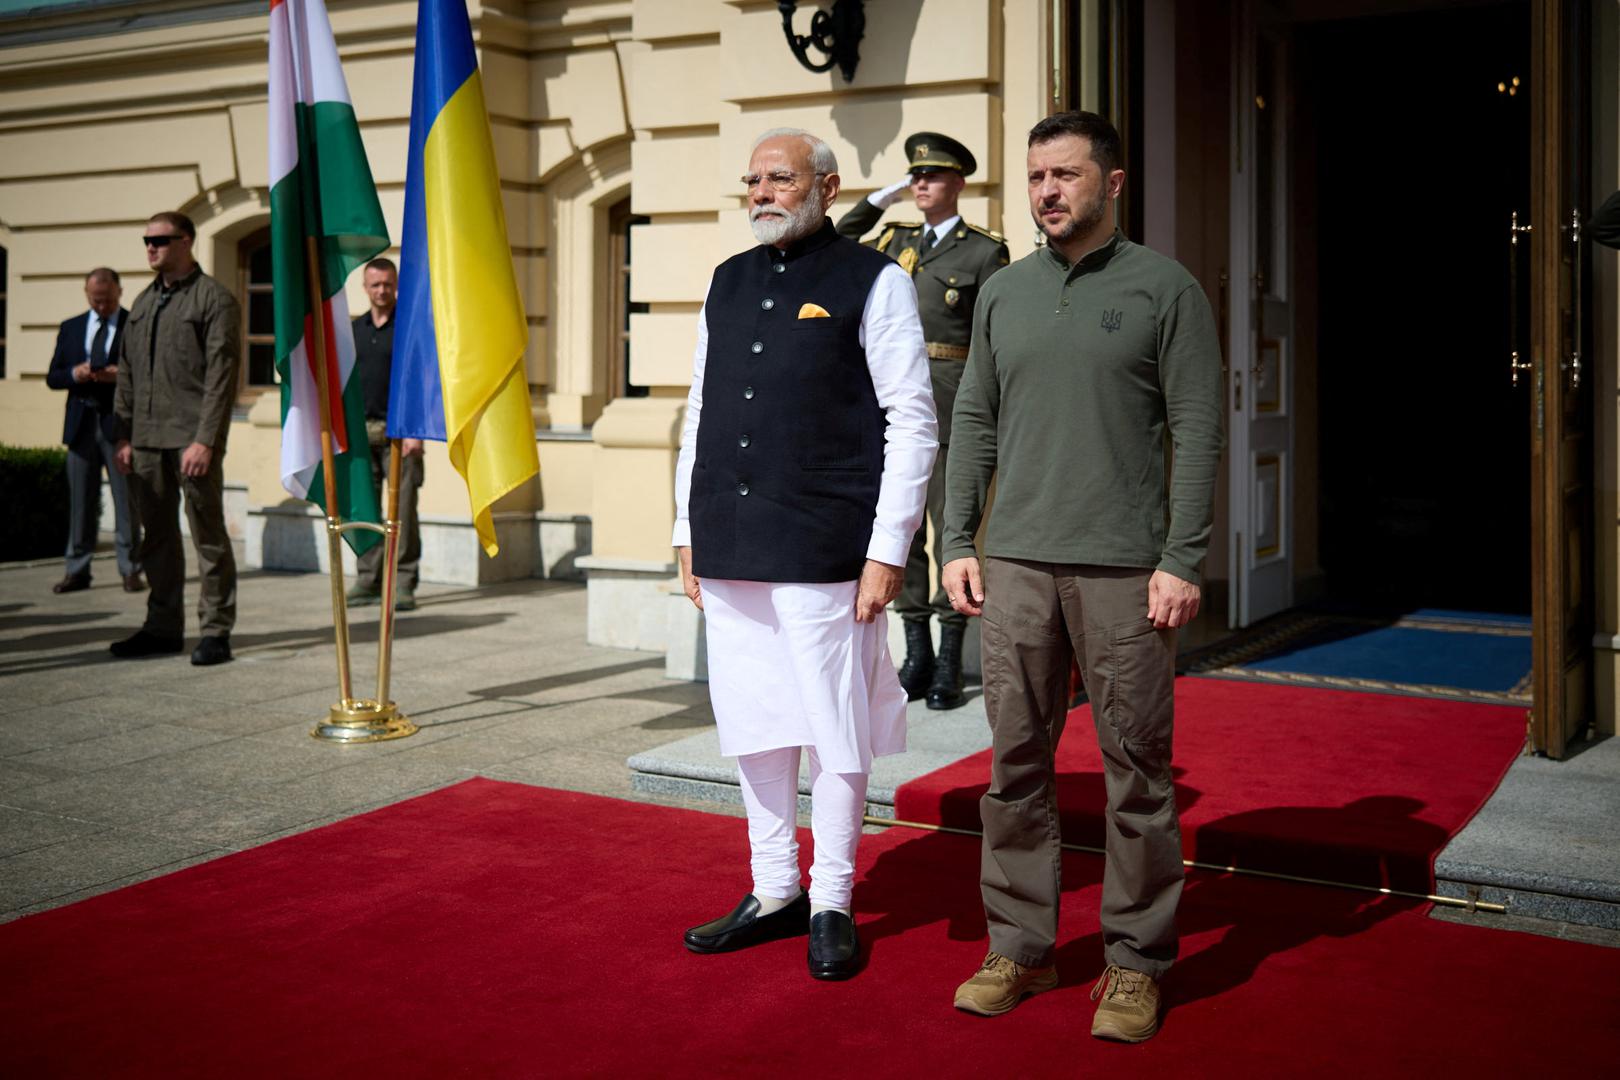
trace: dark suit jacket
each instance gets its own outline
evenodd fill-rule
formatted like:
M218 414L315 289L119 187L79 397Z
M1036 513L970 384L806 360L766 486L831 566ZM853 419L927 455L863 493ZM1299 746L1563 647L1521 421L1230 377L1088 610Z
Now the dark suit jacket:
M64 445L75 446L80 439L93 439L93 428L88 425L98 421L109 440L115 437L114 397L115 385L111 383L78 383L73 379L72 368L89 359L85 339L89 313L85 312L61 324L55 350L47 375L47 385L68 392L63 438ZM109 363L117 363L121 354L124 333L127 328L129 312L121 308L118 315L118 330L109 349Z

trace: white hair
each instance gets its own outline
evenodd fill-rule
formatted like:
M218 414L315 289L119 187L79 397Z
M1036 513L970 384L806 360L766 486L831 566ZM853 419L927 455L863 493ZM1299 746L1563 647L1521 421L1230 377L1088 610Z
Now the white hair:
M823 140L810 132L802 129L785 127L778 127L766 131L757 137L751 149L756 150L764 142L772 139L784 137L797 137L803 140L810 150L812 167L817 173L832 174L838 171L836 157L830 146Z

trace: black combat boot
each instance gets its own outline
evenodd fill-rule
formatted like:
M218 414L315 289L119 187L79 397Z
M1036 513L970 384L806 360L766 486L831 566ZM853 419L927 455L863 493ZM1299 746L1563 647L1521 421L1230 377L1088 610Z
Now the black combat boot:
M907 621L903 622L906 644L906 657L897 677L907 694L908 701L922 698L927 692L935 671L935 662L929 625L927 621Z
M940 651L927 692L927 708L934 710L947 710L959 707L965 703L962 675L962 651L965 628L961 626L942 625Z

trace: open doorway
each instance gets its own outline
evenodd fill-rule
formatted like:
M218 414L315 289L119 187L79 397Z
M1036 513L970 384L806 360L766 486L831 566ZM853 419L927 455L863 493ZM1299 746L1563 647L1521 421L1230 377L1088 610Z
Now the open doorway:
M1316 216L1316 400L1298 405L1315 413L1319 466L1320 562L1327 598L1336 604L1393 612L1428 608L1527 615L1530 610L1530 482L1528 385L1510 382L1509 221L1530 202L1528 6L1515 3L1306 24L1296 31L1300 97L1313 121L1315 197L1295 211Z

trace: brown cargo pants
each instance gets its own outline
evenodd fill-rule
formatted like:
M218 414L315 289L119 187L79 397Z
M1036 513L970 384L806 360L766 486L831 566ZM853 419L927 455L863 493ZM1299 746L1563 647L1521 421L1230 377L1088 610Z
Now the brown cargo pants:
M198 614L203 635L228 635L235 624L237 571L223 508L223 452L215 452L207 473L200 477L184 477L180 471L181 449L135 449L130 487L144 537L139 554L150 584L145 630L156 635L173 638L185 636L184 589L186 563L179 518L182 499L198 564L199 586Z
M1101 750L1107 799L1105 868L1100 913L1106 961L1160 978L1175 959L1178 944L1175 917L1184 877L1171 765L1175 631L1154 629L1146 614L1149 570L1045 563L995 558L986 559L983 634L984 693L993 741L992 783L980 802L984 834L980 881L992 950L1027 967L1046 967L1053 962L1060 898L1061 851L1053 756L1064 727L1071 651L1081 662Z

